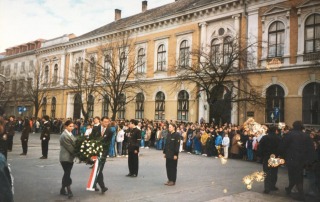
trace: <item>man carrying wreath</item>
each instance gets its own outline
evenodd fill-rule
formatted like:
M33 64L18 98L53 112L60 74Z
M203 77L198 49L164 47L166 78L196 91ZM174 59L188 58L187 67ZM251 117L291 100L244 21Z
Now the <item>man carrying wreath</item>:
M100 163L100 167L94 187L95 187L95 191L99 191L99 190L96 186L96 184L97 182L101 189L102 194L103 193L105 192L109 189L105 186L103 176L103 170L109 150L110 140L111 142L113 132L111 131L110 124L110 119L107 117L102 117L101 122L102 123L98 126L93 128L92 133L92 137L95 139L103 138L101 140L103 147L103 152L101 156L100 157L101 162Z

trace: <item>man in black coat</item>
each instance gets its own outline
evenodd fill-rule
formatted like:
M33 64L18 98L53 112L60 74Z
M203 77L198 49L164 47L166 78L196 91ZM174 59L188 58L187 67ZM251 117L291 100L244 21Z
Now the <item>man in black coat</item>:
M287 168L288 168L289 186L285 188L287 195L291 194L291 190L295 185L298 190L298 195L293 197L294 199L299 200L305 200L303 189L303 170L305 166L309 163L313 162L315 157L315 153L314 146L311 139L309 135L308 135L302 131L304 129L303 125L301 121L295 121L293 124L293 129L288 134L284 136L283 143L281 147L281 152L285 157Z
M113 132L111 131L110 124L110 119L107 117L102 117L101 122L101 124L93 129L92 134L95 139L102 138L101 140L103 145L103 153L101 157L100 158L100 169L97 177L96 184L97 182L101 189L102 194L103 193L105 192L109 189L105 186L104 182L103 171L107 156L109 152L109 146L112 138ZM95 184L95 191L99 191Z
M131 119L129 125L130 129L128 135L128 160L129 174L125 176L132 177L137 177L138 175L139 161L138 157L139 149L141 138L141 130L137 128L138 123L139 122L133 119Z
M280 131L275 126L271 126L270 128L269 126L268 134L263 136L260 141L259 146L258 155L262 158L263 166L263 170L266 174L266 176L264 182L264 193L268 194L271 191L275 191L279 189L276 186L278 170L278 167L272 167L268 165L268 161L270 158L270 154L274 154L277 158L279 154L278 148L281 141L279 134Z
M50 122L49 121L49 117L48 115L44 115L42 119L43 123L44 121L42 131L40 136L42 152L42 157L39 158L41 159L47 159L48 157L48 146L50 138L51 126Z
M13 115L9 117L9 121L6 123L5 128L5 132L7 135L7 149L10 153L12 150L13 142L13 138L15 134L15 115L14 117Z
M7 162L6 163L6 159L0 152L0 201L7 202L13 202L12 182L11 176L10 173Z

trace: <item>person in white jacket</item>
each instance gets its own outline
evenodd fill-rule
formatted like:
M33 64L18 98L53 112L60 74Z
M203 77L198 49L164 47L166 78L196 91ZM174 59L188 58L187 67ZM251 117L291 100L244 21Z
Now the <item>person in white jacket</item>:
M120 127L120 129L118 133L116 138L117 144L117 157L121 157L122 155L122 146L124 139L124 135L125 133L123 129L123 125L118 126Z
M230 138L229 138L227 133L225 133L225 137L224 135L222 142L222 145L224 149L224 158L228 158L228 150L230 143Z

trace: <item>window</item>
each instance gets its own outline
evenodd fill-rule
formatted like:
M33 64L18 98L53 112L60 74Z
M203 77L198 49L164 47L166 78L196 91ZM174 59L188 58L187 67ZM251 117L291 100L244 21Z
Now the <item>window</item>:
M27 81L27 88L30 90L32 90L32 85L33 79L32 78L28 78Z
M49 77L49 66L45 66L44 82L47 83L48 83Z
M137 65L137 73L145 73L145 66L146 64L145 65L146 61L145 63L146 58L145 56L145 52L143 48L140 48L138 52Z
M284 53L284 47L285 31L285 27L283 23L279 21L275 21L277 22L274 22L270 25L268 33L268 57L282 57Z
M53 97L51 103L51 117L54 118L55 118L56 110L56 99L57 98Z
M135 118L138 119L143 119L144 117L144 97L143 93L138 93L136 97L136 109Z
M225 37L223 44L223 63L227 65L232 59L231 56L232 58L232 42L231 37Z
M118 112L118 118L121 119L125 119L125 110L126 98L124 94L120 94L119 99L119 104L120 106Z
M11 91L14 93L16 93L17 87L17 81L15 80L12 81Z
M164 120L165 118L165 96L163 92L159 92L156 94L155 103L155 120Z
M272 85L267 89L266 94L266 106L265 108L266 122L270 123L274 122L278 123L279 122L284 122L284 91L282 87L278 85ZM278 110L278 113L274 111Z
M125 52L123 52L125 51L121 52L120 57L120 75L122 75L126 74L127 61L127 57Z
M305 53L311 53L320 51L320 14L312 14L306 19L305 28Z
M166 61L166 50L164 45L160 45L158 48L157 57L157 71L165 71Z
M75 68L75 79L81 79L82 75L83 68L83 64L82 61L79 65L79 63L76 63Z
M14 66L14 72L13 73L14 75L17 74L18 70L18 63L15 63Z
M5 76L10 76L10 73L11 65L7 65L7 67L5 71Z
M104 96L103 107L103 115L102 116L108 117L109 107L110 101L108 96L106 95Z
M0 70L0 74L2 74L3 76L4 72L4 66L1 66Z
M88 106L87 108L88 110L88 117L91 118L93 117L94 109L94 99L93 95L89 95L88 98L88 104L87 102Z
M181 68L185 68L188 67L189 63L189 48L188 41L185 40L181 42L180 47L180 51L179 60L180 64L179 64Z
M302 102L303 108L302 106L303 112L302 110L303 118L303 123L308 124L315 124L319 125L320 123L320 83L313 82L305 86L303 90L303 95Z
M46 115L47 99L44 97L42 101L42 116Z
M189 94L184 90L183 90L179 92L178 97L178 120L184 121L188 121L188 117L189 103Z
M55 64L54 69L53 79L53 83L57 83L58 81L58 66L59 65Z
M21 65L20 73L24 73L25 71L25 62L22 62Z
M95 59L96 58L92 57L90 59L90 67L89 72L90 70L89 75L90 73L93 74L95 73L95 68L96 64Z
M104 71L105 77L110 77L111 63L111 57L108 53L105 57L104 62Z
M18 90L20 94L24 94L25 93L24 88L25 90L24 85L24 79L20 79L19 81Z
M5 81L5 92L8 92L10 89L10 81Z
M219 52L220 45L218 39L213 39L211 43L211 61L213 65L218 65L220 63L219 58L219 54L220 50Z

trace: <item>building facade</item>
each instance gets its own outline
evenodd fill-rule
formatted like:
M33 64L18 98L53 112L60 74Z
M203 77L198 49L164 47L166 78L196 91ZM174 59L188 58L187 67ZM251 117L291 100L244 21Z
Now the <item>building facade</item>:
M301 120L309 126L320 126L320 73L319 69L320 49L320 2L315 0L251 0L247 1L241 0L214 1L210 0L178 0L154 9L147 10L147 1L142 1L142 12L126 18L121 18L121 10L115 10L115 21L80 36L54 42L46 41L35 53L44 75L49 93L42 107L41 115L47 114L53 117L62 118L71 117L78 118L82 117L80 103L89 104L89 116L111 116L110 104L113 100L100 93L94 92L89 95L71 88L70 81L75 75L76 68L94 63L101 68L101 74L110 71L110 56L118 58L118 62L114 67L124 64L129 69L131 62L135 62L135 75L140 75L139 80L144 80L139 89L124 91L121 99L125 100L119 109L116 118L126 119L173 120L193 122L203 119L209 122L213 120L218 123L228 122L240 125L251 116L261 123L284 122L291 125L295 120ZM229 38L237 38L241 47L245 47L249 44L258 44L249 48L251 64L234 63L245 72L252 86L245 87L265 98L265 105L257 105L246 102L231 102L225 110L223 119L215 115L219 106L211 107L206 98L206 94L200 91L198 86L189 82L177 82L176 67L183 65L193 65L195 61L201 63L201 58L185 56L194 50L215 51L222 54L227 50ZM128 36L130 43L124 47L119 47L123 52L110 51L107 46L124 36ZM226 82L238 87L243 83L236 74L226 78ZM226 86L226 92L240 97L242 93ZM136 76L131 76L127 78L129 86L139 81ZM96 89L104 85L102 80L96 79ZM5 63L6 59L0 59L1 67L7 68ZM127 102L129 97L134 97L131 102Z

